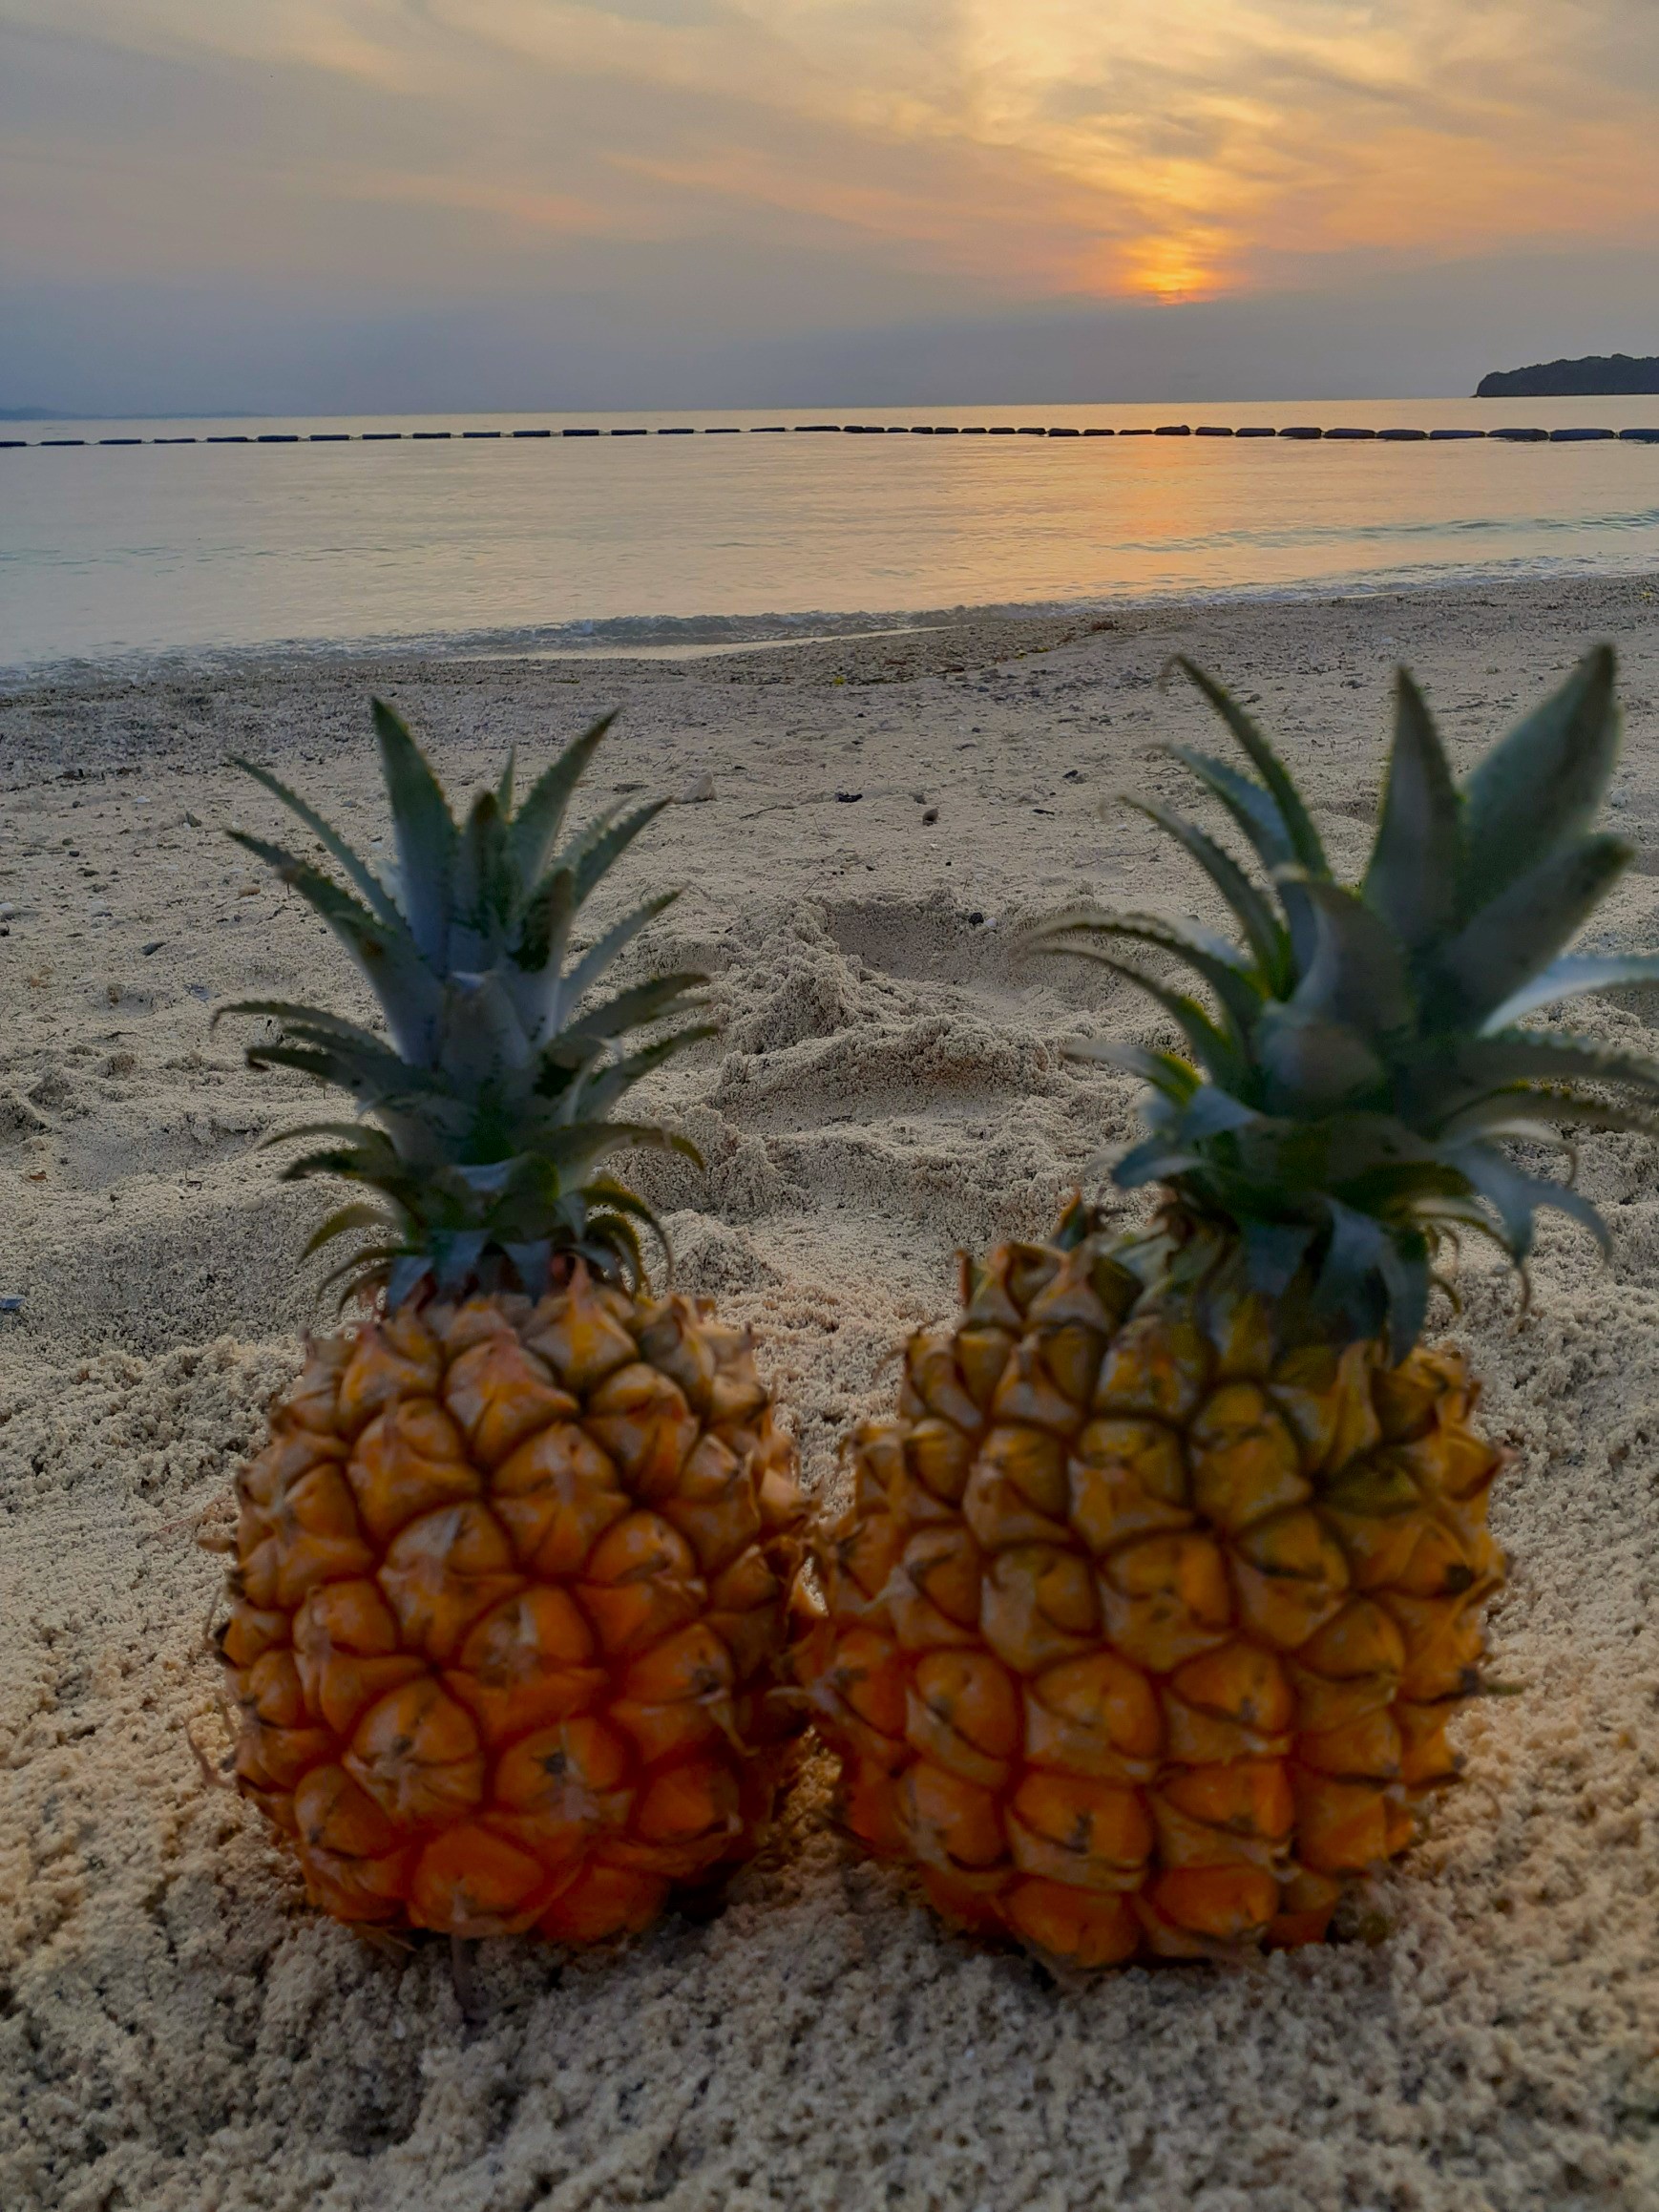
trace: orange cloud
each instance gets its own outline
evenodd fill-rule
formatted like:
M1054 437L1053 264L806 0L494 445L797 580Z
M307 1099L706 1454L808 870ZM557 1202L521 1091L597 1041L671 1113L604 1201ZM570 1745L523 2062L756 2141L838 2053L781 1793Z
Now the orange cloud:
M850 241L895 268L966 275L1002 293L1197 299L1344 254L1418 262L1515 247L1647 238L1659 210L1659 4L1646 0L0 0L0 22L271 76L271 99L295 98L307 76L350 87L407 117L407 160L354 170L349 149L306 176L305 190L440 205L544 231L673 239L694 233Z

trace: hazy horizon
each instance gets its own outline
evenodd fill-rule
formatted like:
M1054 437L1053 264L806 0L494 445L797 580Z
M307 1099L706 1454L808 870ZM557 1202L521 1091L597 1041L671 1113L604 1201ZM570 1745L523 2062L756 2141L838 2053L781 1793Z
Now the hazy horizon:
M88 414L419 412L423 411L1468 396L1482 373L1565 354L1659 351L1659 7L1637 0L265 0L254 10L182 0L0 0L0 403Z

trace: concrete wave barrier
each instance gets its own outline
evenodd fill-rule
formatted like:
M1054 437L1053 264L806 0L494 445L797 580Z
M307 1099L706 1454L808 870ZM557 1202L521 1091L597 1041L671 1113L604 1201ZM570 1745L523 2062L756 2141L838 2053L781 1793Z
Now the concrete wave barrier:
M39 437L0 437L0 450L214 445L274 447L304 444L529 440L714 436L808 434L839 434L848 436L1026 437L1057 439L1159 438L1251 438L1312 442L1438 443L1480 440L1519 443L1659 445L1659 426L1567 426L1552 430L1534 426L1504 426L1491 430L1456 426L1435 428L1357 426L1169 424L1123 426L904 424L808 422L793 424L624 426L578 426L491 429L231 433Z

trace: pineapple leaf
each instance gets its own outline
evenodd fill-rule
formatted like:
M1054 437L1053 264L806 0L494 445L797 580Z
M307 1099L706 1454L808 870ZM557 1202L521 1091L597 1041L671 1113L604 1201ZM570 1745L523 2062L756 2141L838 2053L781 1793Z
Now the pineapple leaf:
M636 1283L642 1284L647 1280L640 1240L630 1223L618 1212L597 1214L586 1226L583 1241L578 1248L591 1260L620 1259L626 1272ZM664 1238L663 1249L668 1250Z
M1223 760L1176 743L1166 748L1169 756L1179 761L1227 810L1268 871L1294 864L1296 856L1270 793Z
M562 1036L578 1044L590 1040L607 1041L631 1030L689 1009L695 1001L690 995L707 983L705 975L687 971L662 975L622 990L582 1014Z
M1311 874L1324 876L1330 874L1319 836L1292 781L1269 740L1229 692L1183 654L1174 660L1221 715L1261 776L1281 823L1292 858Z
M399 716L378 698L371 704L399 858L399 902L415 944L425 959L440 970L446 962L457 831L439 782Z
M580 1104L583 1114L604 1113L635 1085L687 1043L719 1034L713 1024L693 1025L616 1060L596 1074L586 1076L580 1083Z
M1211 989L1242 1043L1262 1004L1263 993L1250 974L1236 948L1210 933L1150 916L1081 908L1056 917L1038 934L1037 948L1076 957L1105 959L1088 940L1093 937L1124 937L1173 955L1189 965Z
M1315 927L1314 954L1290 1002L1301 1015L1336 1023L1371 1038L1386 1038L1409 1027L1414 1014L1413 997L1399 943L1386 923L1355 894L1329 880L1304 874L1297 879L1313 907Z
M1465 784L1465 860L1460 890L1461 914L1470 919L1569 838L1582 837L1590 828L1615 766L1620 739L1620 716L1613 695L1615 665L1612 648L1603 644L1587 655L1563 685L1483 759Z
M354 1044L374 1053L386 1050L385 1041L358 1024L326 1010L283 1001L254 1000L221 1003L213 1012L211 1027L229 1015L258 1016L272 1020L288 1029L307 1028L320 1036L326 1035L342 1045Z
M616 718L614 713L603 715L567 747L536 782L512 821L513 860L519 879L528 885L539 881L557 838L572 793L599 743Z
M430 1047L431 1023L437 1010L441 987L402 920L383 924L368 907L308 863L282 848L243 832L232 831L232 839L268 865L308 902L346 946L380 1001L400 1052L412 1059L423 1058Z
M1480 1023L1514 996L1571 940L1634 856L1633 848L1616 836L1600 833L1550 851L1530 871L1516 876L1473 916L1450 942L1438 949L1424 988L1431 1019L1448 1027Z
M1125 1043L1088 1040L1071 1043L1064 1048L1068 1059L1109 1065L1145 1081L1174 1105L1185 1107L1198 1086L1199 1077L1190 1065L1174 1055Z
M1519 1082L1595 1081L1628 1085L1650 1094L1659 1094L1659 1063L1598 1045L1586 1039L1550 1031L1515 1030L1459 1040L1448 1054L1412 1072L1446 1102L1441 1111L1460 1110L1475 1098Z
M1391 1359L1397 1364L1409 1355L1424 1325L1431 1293L1428 1242L1420 1233L1408 1232L1385 1236L1377 1259L1377 1269L1387 1296L1387 1343Z
M303 1256L308 1257L341 1235L358 1230L369 1229L391 1230L399 1226L383 1208L366 1200L346 1205L332 1212L313 1233L304 1246Z
M1174 838L1207 874L1238 920L1269 989L1276 995L1287 994L1292 983L1290 947L1284 929L1267 901L1230 855L1202 829L1157 803L1131 799L1128 803Z
M388 1308L394 1310L409 1298L425 1278L432 1273L432 1259L429 1251L406 1252L388 1251L383 1256L392 1264L384 1273L385 1296Z
M452 1082L472 1089L533 1064L534 1050L501 968L494 965L477 975L452 974L445 996L440 1046L445 1072Z
M401 922L401 915L386 887L350 845L318 811L269 770L241 756L233 756L232 764L250 775L290 811L313 834L351 879L378 920L393 926Z
M489 1239L488 1230L478 1228L459 1230L433 1230L427 1236L427 1249L431 1258L436 1284L440 1294L458 1290L475 1272Z
M1539 972L1488 1015L1482 1028L1487 1034L1508 1027L1527 1015L1567 998L1629 983L1659 981L1659 956L1646 955L1598 957L1565 955Z
M578 903L574 872L562 866L541 879L526 904L514 959L519 969L529 974L545 975L546 980L542 995L549 1019L553 1015L554 998L560 982L556 950L560 950Z
M324 1278L320 1288L325 1291L344 1280L345 1286L338 1303L342 1310L355 1293L386 1279L389 1267L408 1257L408 1246L400 1245L371 1247L355 1253L331 1271ZM420 1264L420 1274L427 1272L427 1263L423 1257Z
M558 1101L554 1117L564 1123L574 1118L584 1084L595 1076L596 1065L606 1058L605 1041L561 1033L540 1054L536 1089L538 1096ZM621 1071L624 1089L678 1050L682 1037L713 1034L710 1024L691 1032L678 1032L632 1054L605 1062L608 1072Z
M412 1095L419 1086L419 1071L411 1070L391 1052L385 1052L376 1063L362 1055L347 1055L324 1045L286 1042L247 1047L246 1062L251 1068L285 1067L359 1094L374 1090L377 1103L388 1103L401 1095Z
M680 893L677 889L647 899L606 931L573 965L563 982L563 995L570 1005L578 1006L583 996L609 968L628 943L680 897Z
M1280 1297L1296 1276L1315 1233L1312 1224L1250 1220L1242 1226L1248 1278L1251 1289L1268 1297Z
M1439 1130L1442 1141L1455 1142L1469 1138L1502 1138L1543 1144L1553 1140L1561 1124L1616 1132L1659 1135L1659 1114L1604 1099L1566 1085L1517 1085L1496 1091L1450 1116Z
M1203 1154L1174 1143L1162 1131L1144 1140L1121 1157L1113 1170L1113 1179L1121 1189L1133 1190L1154 1181L1169 1182L1207 1165Z
M644 829L663 811L670 801L663 797L641 806L618 819L608 813L599 817L576 840L564 858L575 875L577 902L578 906Z
M493 793L480 793L470 811L456 849L451 928L454 941L449 946L449 963L456 969L476 970L499 960L501 947L514 915L515 884L508 846L508 830Z
M503 1241L502 1248L514 1269L526 1293L534 1299L545 1295L550 1279L553 1244L550 1236L525 1241Z
M1397 673L1396 731L1377 834L1363 886L1363 898L1409 952L1416 953L1445 936L1455 923L1460 857L1460 804L1434 721L1412 676L1402 667Z
M342 1121L318 1121L285 1128L263 1138L257 1148L263 1150L290 1142L320 1137L332 1137L354 1144L384 1146L388 1161L395 1161L395 1151L383 1132L371 1124Z
M1099 949L1079 947L1076 952L1124 978L1164 1008L1183 1033L1190 1049L1210 1080L1243 1087L1250 1080L1249 1059L1207 1013L1195 999L1168 987L1130 963L1114 959Z
M1390 1241L1387 1230L1378 1220L1333 1197L1327 1201L1328 1235L1314 1279L1315 1301L1337 1316L1350 1314L1365 1322L1361 1333L1371 1333L1383 1318L1376 1292L1379 1283L1392 1293L1384 1272L1384 1254Z
M1323 1114L1375 1091L1386 1082L1387 1065L1370 1040L1349 1025L1299 1008L1294 1003L1271 1005L1256 1028L1252 1057L1269 1080L1269 1099L1275 1111L1292 1114Z
M1610 1235L1600 1213L1583 1194L1562 1183L1527 1174L1487 1146L1473 1144L1459 1148L1454 1157L1476 1192L1492 1207L1501 1221L1507 1250L1518 1264L1529 1255L1535 1240L1537 1211L1546 1205L1568 1214L1595 1237L1605 1258L1610 1252Z
M1167 749L1223 804L1253 848L1270 877L1279 869L1294 867L1297 859L1271 798L1262 788L1222 761L1177 744ZM1312 913L1303 893L1296 884L1276 881L1274 887L1285 914L1297 969L1312 957Z

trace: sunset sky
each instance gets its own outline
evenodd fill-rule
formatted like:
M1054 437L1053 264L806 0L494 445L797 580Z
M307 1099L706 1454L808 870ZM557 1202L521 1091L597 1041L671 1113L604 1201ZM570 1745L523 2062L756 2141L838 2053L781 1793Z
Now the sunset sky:
M897 398L1083 397L1462 390L1483 368L1563 350L1659 349L1659 0L0 0L0 401L103 407L695 404Z

